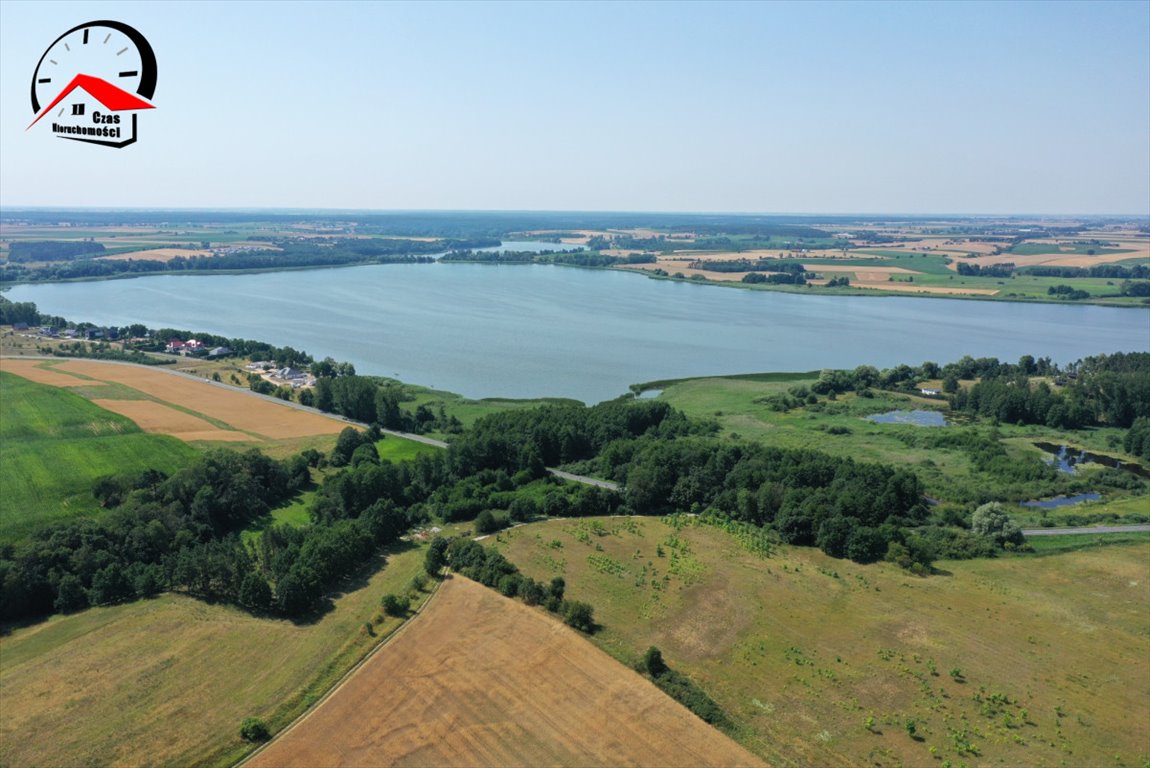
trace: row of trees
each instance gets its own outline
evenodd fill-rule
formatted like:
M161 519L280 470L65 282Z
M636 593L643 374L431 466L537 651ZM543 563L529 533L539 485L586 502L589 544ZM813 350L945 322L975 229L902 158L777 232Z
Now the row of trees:
M549 584L543 584L521 573L517 567L496 550L489 549L468 538L455 538L450 541L440 538L433 541L427 555L425 569L436 576L444 565L450 565L452 569L509 597L522 599L529 606L541 605L550 611L559 615L568 625L586 633L593 633L596 629L593 607L588 603L565 599L565 580L561 577L554 577Z
M1150 279L1150 266L1139 264L1129 267L1122 266L1117 264L1100 264L1087 267L1034 266L1023 268L1022 273L1042 277L1077 278L1097 278L1139 280Z
M991 265L982 265L965 263L960 261L956 266L957 274L961 276L974 276L1008 278L1012 276L1015 268L1015 264L1011 262Z

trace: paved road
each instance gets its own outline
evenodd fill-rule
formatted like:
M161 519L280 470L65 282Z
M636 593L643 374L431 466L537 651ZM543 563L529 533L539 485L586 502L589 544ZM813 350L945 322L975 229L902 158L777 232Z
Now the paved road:
M1065 535L1098 534L1130 533L1137 532L1150 532L1150 524L1137 524L1133 525L1101 526L1070 528L1053 528L1025 529L1021 532L1026 536L1050 536Z
M552 468L546 470L551 474L562 479L615 491L618 491L620 487L618 483L585 476L578 475Z

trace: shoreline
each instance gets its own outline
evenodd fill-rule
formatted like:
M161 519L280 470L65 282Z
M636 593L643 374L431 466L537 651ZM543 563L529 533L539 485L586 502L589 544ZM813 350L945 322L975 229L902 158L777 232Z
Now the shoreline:
M653 274L649 271L630 268L625 265L603 266L590 266L566 264L537 264L533 262L500 263L494 264L480 260L470 261L453 261L447 264L482 264L490 266L551 266L598 271L612 271L638 275L654 280L748 290L815 296L845 296L882 299L887 298L939 299L1022 304L1041 304L1063 306L1097 306L1126 309L1150 309L1150 302L1121 301L1119 296L1073 301L1035 297L1009 297L956 293L928 293L909 291L868 289L852 286L831 289L809 284L799 287L783 284L747 284L737 281L700 280ZM418 265L431 266L443 263L436 259L431 262L363 262L348 264L272 267L247 269L193 270L175 270L47 280L0 280L0 296L15 287L96 282L153 277L178 276L235 276L376 266Z

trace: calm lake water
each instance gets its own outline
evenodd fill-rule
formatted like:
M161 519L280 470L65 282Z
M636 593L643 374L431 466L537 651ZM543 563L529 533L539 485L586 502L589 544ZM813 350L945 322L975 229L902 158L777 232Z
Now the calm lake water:
M868 420L876 423L897 424L907 424L925 427L943 427L947 425L944 414L936 411L918 410L896 410L881 414L876 414L865 417Z
M263 340L354 363L359 372L389 376L474 397L563 396L594 402L624 394L631 383L665 378L768 371L793 371L954 361L966 354L1016 361L1021 355L1049 356L1060 364L1101 352L1150 351L1150 315L1144 310L1069 305L1019 304L938 299L811 296L653 280L631 273L540 265L419 264L370 266L243 275L170 275L95 282L16 286L6 294L12 301L34 301L43 312L104 325L146 324Z

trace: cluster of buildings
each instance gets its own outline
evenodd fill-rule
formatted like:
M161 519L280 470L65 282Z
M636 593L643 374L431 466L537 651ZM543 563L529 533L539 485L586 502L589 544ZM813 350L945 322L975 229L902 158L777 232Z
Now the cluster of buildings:
M231 354L230 348L222 346L209 349L204 343L192 338L186 342L178 339L171 339L165 347L165 353L189 356L205 356L209 358L216 358L225 357Z
M315 385L316 378L308 372L290 367L276 368L275 362L267 361L259 361L246 364L245 369L258 374L267 381L278 386L287 386L294 389L309 388Z

